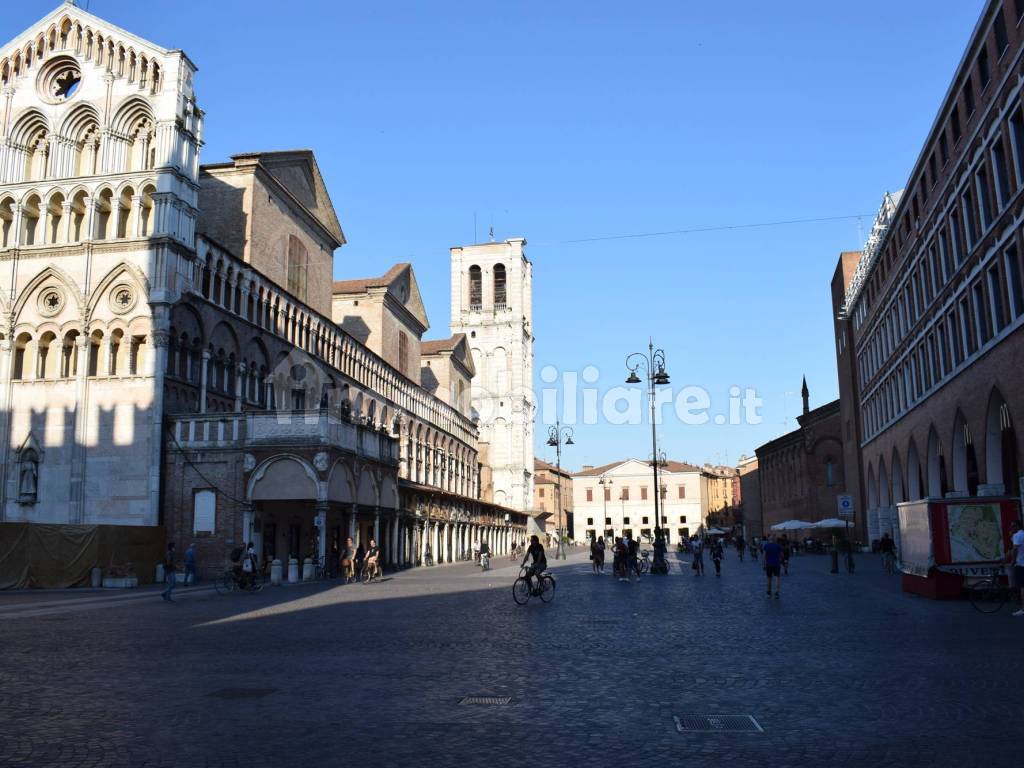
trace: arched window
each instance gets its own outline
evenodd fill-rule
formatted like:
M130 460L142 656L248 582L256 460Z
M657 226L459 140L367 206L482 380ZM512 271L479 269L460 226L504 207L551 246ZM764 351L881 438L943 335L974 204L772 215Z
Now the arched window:
M504 265L499 264L494 267L494 310L501 311L507 309L507 291L506 270Z
M835 484L834 469L835 464L833 458L830 456L825 459L825 478L827 487L831 487Z
M477 265L472 265L469 270L469 306L470 310L480 310L482 307L482 273L481 268Z

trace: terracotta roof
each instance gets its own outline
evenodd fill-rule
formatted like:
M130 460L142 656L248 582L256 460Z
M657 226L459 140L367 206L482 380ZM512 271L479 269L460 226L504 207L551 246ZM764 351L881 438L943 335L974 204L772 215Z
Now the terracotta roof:
M333 284L333 294L344 294L365 293L369 288L378 287L385 287L391 284L403 270L411 266L409 263L400 263L395 265L384 275L376 277L336 281Z
M649 464L649 460L631 459L621 460L573 474L574 477L587 477L598 476L607 472L629 461L636 461L643 464ZM658 469L669 472L701 472L700 468L690 464L683 462L669 460L662 466Z
M559 470L557 466L543 460L535 457L534 462L534 471L547 471L558 474L560 472L563 476L572 477L572 473L569 472L567 468L562 468Z
M431 355L454 350L461 340L465 338L465 333L457 333L446 339L430 340L425 340L421 342L421 355Z

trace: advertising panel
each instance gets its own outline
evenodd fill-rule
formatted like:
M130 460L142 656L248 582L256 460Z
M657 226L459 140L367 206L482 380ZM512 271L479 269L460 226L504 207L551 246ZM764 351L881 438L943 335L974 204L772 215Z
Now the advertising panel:
M929 512L929 503L925 500L902 503L897 506L899 519L900 567L903 572L926 578L933 563L931 516Z

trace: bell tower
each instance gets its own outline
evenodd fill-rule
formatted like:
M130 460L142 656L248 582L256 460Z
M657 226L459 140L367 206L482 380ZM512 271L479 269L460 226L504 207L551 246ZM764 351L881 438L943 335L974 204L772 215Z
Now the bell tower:
M486 444L493 481L493 502L525 512L532 507L534 450L533 445L534 404L532 394L534 339L532 331L532 265L524 253L525 238L514 238L502 241L451 248L451 331L467 335L477 373L472 382L471 406L473 414L479 421L481 443Z

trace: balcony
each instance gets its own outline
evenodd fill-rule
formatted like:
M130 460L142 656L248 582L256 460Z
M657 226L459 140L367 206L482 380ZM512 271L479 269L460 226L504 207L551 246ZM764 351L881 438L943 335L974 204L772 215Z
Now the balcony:
M387 432L373 426L348 421L322 410L301 411L252 411L240 413L188 414L168 416L169 424L173 437L182 448L187 450L218 449L331 448L348 452L370 460L392 465L398 465L398 440Z

